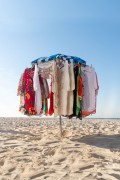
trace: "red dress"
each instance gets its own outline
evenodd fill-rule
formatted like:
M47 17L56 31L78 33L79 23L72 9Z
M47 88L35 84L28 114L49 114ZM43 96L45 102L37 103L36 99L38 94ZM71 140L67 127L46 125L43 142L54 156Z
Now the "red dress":
M35 97L35 93L33 87L33 80L34 70L31 68L26 68L23 75L22 85L21 89L24 94L25 98L25 103L24 107L25 105L26 114L32 115L36 114L35 108L34 107Z
M51 81L50 88L50 96L49 94L50 98L50 104L49 111L49 115L52 115L54 113L53 100L53 96L52 87L52 83Z

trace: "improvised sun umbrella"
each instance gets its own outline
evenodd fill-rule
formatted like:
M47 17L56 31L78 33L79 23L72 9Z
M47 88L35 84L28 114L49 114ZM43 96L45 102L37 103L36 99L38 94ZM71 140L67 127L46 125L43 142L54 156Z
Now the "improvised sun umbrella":
M34 64L38 62L43 62L43 63L48 61L52 61L57 59L66 60L69 62L72 60L74 63L78 63L86 65L86 61L78 57L74 56L69 56L62 54L54 54L56 55L52 55L48 57L42 57L38 58L30 63Z
M72 62L75 64L79 64L77 63L81 64L86 65L86 61L78 57L74 56L69 56L62 54L57 54L47 57L42 57L38 58L31 62L32 65L39 63L38 62L42 63L46 63L50 61L53 61L57 59L57 60L61 60L65 61ZM60 133L62 137L62 129L61 116L59 117L60 123Z

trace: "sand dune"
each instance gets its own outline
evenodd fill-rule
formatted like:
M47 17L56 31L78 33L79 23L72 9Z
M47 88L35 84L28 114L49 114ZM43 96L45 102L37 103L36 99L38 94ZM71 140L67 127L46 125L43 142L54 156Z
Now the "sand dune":
M59 120L43 119L21 118L1 118L0 121L0 180L42 180L44 179L53 180L115 180L120 179L120 120L85 120L81 121L77 120L62 120L63 132L63 138L60 137L59 124Z

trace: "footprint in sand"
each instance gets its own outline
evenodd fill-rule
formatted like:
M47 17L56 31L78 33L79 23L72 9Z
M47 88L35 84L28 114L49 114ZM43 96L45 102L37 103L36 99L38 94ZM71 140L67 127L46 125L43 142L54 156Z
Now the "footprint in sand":
M17 168L13 167L7 170L10 172L11 172L15 170Z
M105 159L105 157L97 153L92 153L91 156L97 159Z
M7 152L9 150L3 149L1 151L0 149L0 154L3 153Z
M46 178L47 176L48 175L56 172L54 171L45 171L43 172L35 173L31 175L30 174L30 178L29 176L30 180L42 177L43 175L45 180L45 176Z
M0 162L0 166L3 166L4 164L4 160L1 160Z
M24 163L32 162L32 160L30 160L27 156L25 157L26 156L22 156L16 159L18 162L26 162Z
M120 178L120 174L117 174L114 173L110 174L110 175L119 180Z
M42 173L35 174L30 177L31 180L34 179L38 178L39 177L43 176L47 173L44 172L40 172Z
M66 158L61 158L63 159L59 159L59 161L60 163L66 160Z
M88 166L81 167L79 170L81 171L90 169L94 167L94 165L86 165Z
M47 150L44 152L45 153L43 154L49 156L47 155L52 156L55 154L55 150Z

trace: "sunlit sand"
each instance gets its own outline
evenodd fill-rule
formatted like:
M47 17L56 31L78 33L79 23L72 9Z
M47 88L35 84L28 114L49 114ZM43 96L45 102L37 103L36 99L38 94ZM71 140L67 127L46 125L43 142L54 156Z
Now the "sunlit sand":
M3 180L29 180L33 179L38 180L46 179L51 180L96 180L94 179L111 180L120 179L120 120L87 120L83 119L83 121L72 119L74 120L62 120L63 135L62 139L60 136L59 119L47 119L17 118L0 118L0 179Z

